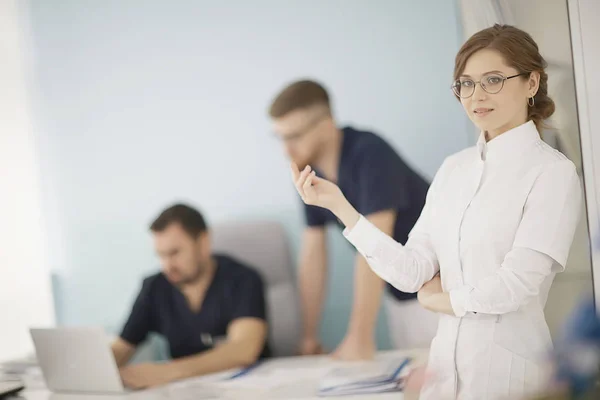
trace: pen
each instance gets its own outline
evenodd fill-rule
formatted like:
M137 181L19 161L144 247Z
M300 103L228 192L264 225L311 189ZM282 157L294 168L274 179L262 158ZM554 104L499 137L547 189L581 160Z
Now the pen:
M411 362L411 358L406 358L396 370L393 375L393 380L397 379L403 369Z
M257 362L247 367L242 369L226 379L227 380L231 380L237 378L238 378L247 374L251 371L253 370L261 364L261 361L257 361Z

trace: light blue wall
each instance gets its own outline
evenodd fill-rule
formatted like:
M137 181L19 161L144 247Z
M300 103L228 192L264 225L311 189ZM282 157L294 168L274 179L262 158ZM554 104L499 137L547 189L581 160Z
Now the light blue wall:
M159 210L175 200L189 200L200 207L212 223L226 219L272 217L285 223L296 252L302 223L298 200L290 183L286 161L272 136L265 110L272 96L284 83L301 76L318 77L330 87L339 121L373 129L389 139L411 164L431 178L445 156L468 145L465 118L449 87L454 56L460 42L455 3L445 0L225 1L54 1L32 0L29 9L36 54L36 76L32 87L41 162L43 166L45 210L51 232L52 266L61 275L57 300L59 321L66 324L98 324L117 330L126 315L143 275L153 272L157 265L146 226ZM331 234L333 268L323 327L325 345L332 347L344 335L351 298L353 252L337 231ZM378 336L382 349L390 346L383 318L379 321Z

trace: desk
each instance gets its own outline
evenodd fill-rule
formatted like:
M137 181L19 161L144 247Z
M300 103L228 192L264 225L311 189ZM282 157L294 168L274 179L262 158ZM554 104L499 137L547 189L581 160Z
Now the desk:
M251 389L245 388L227 387L222 381L224 376L229 376L230 372L211 375L174 383L160 388L134 392L122 395L102 395L58 394L52 393L45 389L28 389L21 393L20 399L31 400L156 400L175 399L179 400L226 399L288 399L307 400L324 399L316 396L319 376L317 371L334 366L347 364L334 361L326 356L275 358L267 361L254 370L252 374L267 374L276 370L301 370L305 371L316 370L314 374L267 389L255 388ZM376 357L383 360L401 356L410 356L414 358L416 364L425 364L427 355L427 350L416 350L412 351L398 351L380 352ZM368 399L385 400L412 400L417 398L416 394L408 393L404 397L398 392L373 395L335 397L340 399L364 400Z

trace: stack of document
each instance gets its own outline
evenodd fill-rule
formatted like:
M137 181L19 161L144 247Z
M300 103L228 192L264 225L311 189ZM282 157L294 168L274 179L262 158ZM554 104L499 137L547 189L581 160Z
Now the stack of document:
M403 389L405 379L409 372L410 358L404 358L385 362L382 361L366 364L336 368L327 373L320 381L318 393L319 396L336 396L377 393L394 391L398 391Z
M33 367L37 367L38 363L35 355L31 355L24 358L7 361L0 364L0 370L8 374L23 374L29 369Z

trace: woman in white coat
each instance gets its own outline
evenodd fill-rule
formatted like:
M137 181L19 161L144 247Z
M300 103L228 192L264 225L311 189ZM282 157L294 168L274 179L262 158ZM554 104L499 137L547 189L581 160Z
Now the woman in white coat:
M514 27L497 25L474 34L463 46L456 57L453 90L471 120L481 131L477 145L448 157L437 172L427 197L426 205L405 246L396 242L362 217L344 197L335 184L316 177L309 165L301 172L292 164L293 177L297 189L305 203L330 209L345 225L344 235L367 259L372 269L382 278L405 292L418 292L422 306L441 314L437 334L431 345L428 368L433 377L421 391L421 400L455 399L518 399L535 392L543 386L543 355L553 345L543 313L550 285L556 273L564 269L579 217L582 198L580 182L573 163L541 140L539 130L542 122L554 112L554 104L547 94L546 64L532 38L526 33Z

